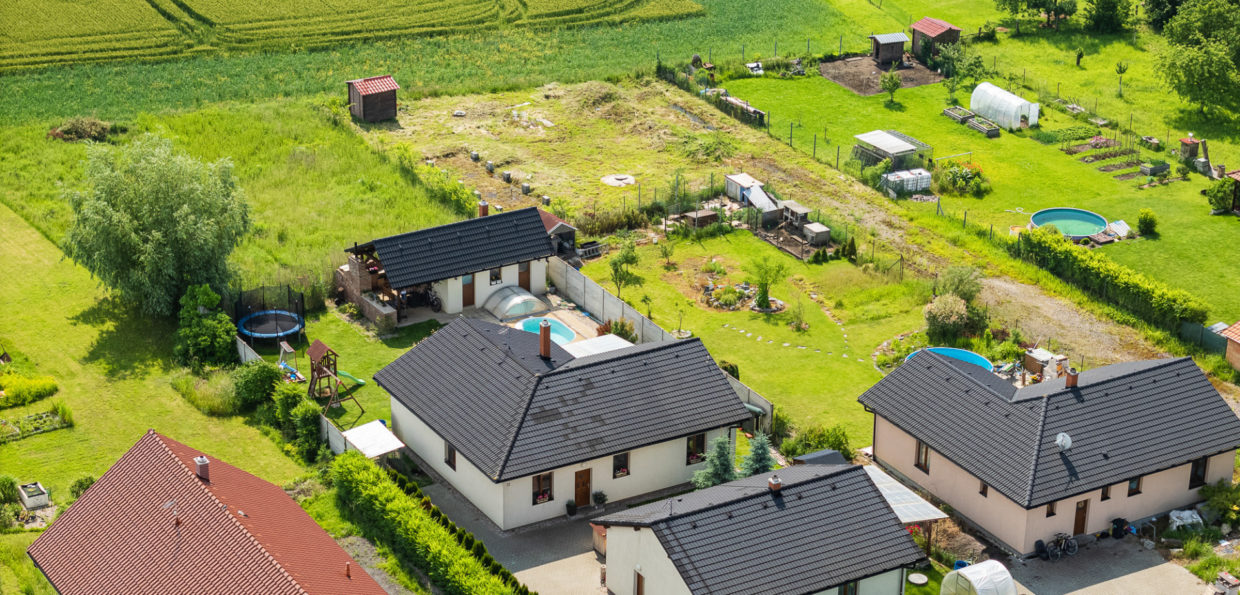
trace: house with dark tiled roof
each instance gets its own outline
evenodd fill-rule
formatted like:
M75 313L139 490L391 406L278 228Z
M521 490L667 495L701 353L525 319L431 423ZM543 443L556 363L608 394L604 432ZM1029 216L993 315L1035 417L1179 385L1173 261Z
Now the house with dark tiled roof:
M1240 419L1190 358L1138 361L1110 365L1019 388L979 366L926 351L903 364L858 398L874 416L874 460L903 480L937 497L1011 553L1027 554L1059 532L1075 535L1106 530L1116 517L1134 521L1198 503L1200 486L1231 479L1237 447L1240 443Z
M342 594L382 595L386 592L321 528L280 487L150 430L29 546L28 555L62 595L155 593L166 594Z
M595 490L615 501L685 484L703 464L707 443L720 435L734 440L735 427L752 416L699 339L640 344L576 358L551 340L548 326L537 333L463 317L444 326L374 375L377 384L391 394L392 429L429 469L441 476L502 530L563 516L570 501L579 507L590 506Z
M601 517L592 523L606 529L606 584L610 593L712 594L721 595L838 593L845 594L903 593L906 569L926 559L866 471L860 466L806 464L750 477Z
M545 219L538 208L526 208L490 214L488 205L483 200L476 218L373 240L347 249L349 261L337 270L336 281L350 301L357 303L372 321L385 313L398 320L411 308L432 305L447 313L460 313L463 309L484 306L489 298L508 287L536 296L546 293L546 267L548 259L556 254ZM555 232L562 235L567 230L561 225Z

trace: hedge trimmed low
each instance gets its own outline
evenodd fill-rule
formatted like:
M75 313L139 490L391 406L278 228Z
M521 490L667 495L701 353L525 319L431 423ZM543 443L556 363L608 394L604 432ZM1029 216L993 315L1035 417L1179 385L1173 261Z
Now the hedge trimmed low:
M58 390L58 386L54 379L48 376L28 377L12 374L0 375L0 389L4 393L0 398L0 408L24 405L34 402L55 394Z
M366 527L393 549L400 558L423 570L442 591L451 595L488 594L524 595L530 592L487 553L480 542L454 526L425 498L418 500L406 493L379 467L359 453L351 451L337 457L332 466L332 476L344 509L352 512L355 521Z

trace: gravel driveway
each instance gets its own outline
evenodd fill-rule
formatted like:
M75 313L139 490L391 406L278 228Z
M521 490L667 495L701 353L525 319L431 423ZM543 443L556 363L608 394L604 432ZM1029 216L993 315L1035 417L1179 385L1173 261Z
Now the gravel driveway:
M1012 562L1010 569L1022 595L1031 593L1037 595L1062 595L1079 593L1093 595L1124 595L1147 594L1203 595L1210 592L1210 588L1182 567L1167 561L1156 551L1144 549L1133 535L1121 540L1106 539L1082 548L1078 555L1055 562L1047 562L1036 558L1023 562Z

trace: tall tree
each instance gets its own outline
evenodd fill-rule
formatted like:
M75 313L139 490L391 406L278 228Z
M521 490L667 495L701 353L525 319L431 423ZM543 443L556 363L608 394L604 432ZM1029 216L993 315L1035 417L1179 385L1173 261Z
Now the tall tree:
M1085 0L1084 14L1087 27L1093 31L1103 33L1112 33L1121 31L1128 26L1133 14L1133 0Z
M706 468L695 472L692 478L692 482L696 488L701 489L721 484L736 479L736 473L733 458L733 453L730 440L725 436L720 436L711 441L706 454Z
M756 432L750 443L751 451L742 458L740 475L746 477L766 472L776 468L777 462L770 452L770 441L766 434L761 432Z
M1165 26L1176 14L1183 0L1143 0L1144 12L1147 22L1156 30L1161 31Z
M1240 16L1230 0L1190 0L1183 4L1163 29L1167 43L1158 56L1159 71L1165 82L1185 100L1198 105L1203 110L1208 107L1235 109L1240 105Z
M241 191L237 188L230 161L224 158L209 165L172 150L171 141L146 134L124 147L95 144L88 148L86 177L91 189L67 194L75 217L62 245L66 253L128 302L150 315L170 316L178 300L190 285L203 284L222 290L228 278L227 258L249 228L248 210Z

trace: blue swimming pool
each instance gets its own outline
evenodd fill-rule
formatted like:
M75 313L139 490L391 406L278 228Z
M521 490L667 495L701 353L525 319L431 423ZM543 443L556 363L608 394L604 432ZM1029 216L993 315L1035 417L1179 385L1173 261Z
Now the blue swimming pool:
M932 347L924 349L948 357L976 365L988 371L993 372L994 368L993 364L986 358L972 351L957 348L945 347ZM913 359L919 353L924 350L917 350L910 354L906 359L906 361Z
M1063 234L1074 240L1079 240L1085 237L1102 232L1107 228L1107 220L1100 215L1083 209L1060 207L1045 209L1038 211L1031 216L1031 221L1034 226L1041 227L1047 225L1053 225Z
M522 330L533 333L538 333L541 322L546 319L550 324L551 339L557 344L562 345L570 343L576 338L576 334L564 324L556 319L544 317L527 318L521 321L520 326Z

